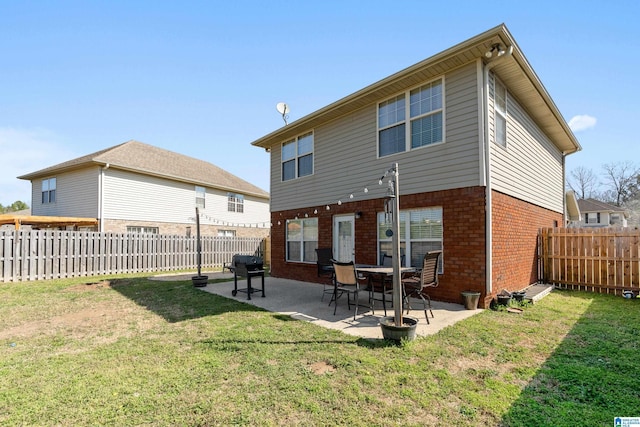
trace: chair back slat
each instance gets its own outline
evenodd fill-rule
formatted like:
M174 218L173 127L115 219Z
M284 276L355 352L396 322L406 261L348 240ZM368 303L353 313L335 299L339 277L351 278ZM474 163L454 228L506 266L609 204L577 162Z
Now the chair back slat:
M421 288L430 287L434 287L438 286L438 262L442 251L431 251L424 255L423 266L420 278L421 280Z

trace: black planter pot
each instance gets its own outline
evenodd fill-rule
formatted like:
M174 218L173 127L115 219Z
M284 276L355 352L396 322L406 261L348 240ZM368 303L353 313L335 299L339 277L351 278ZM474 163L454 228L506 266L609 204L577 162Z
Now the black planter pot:
M526 292L524 291L515 291L517 292L512 292L512 296L514 300L518 302L522 302L524 299Z
M388 316L381 319L379 324L380 324L384 339L399 342L404 339L410 341L415 339L418 319L416 318L405 316L403 318L403 325L399 326L395 325L395 316Z
M511 295L498 295L497 298L498 305L505 305L503 306L509 305L510 302L512 298Z
M201 275L197 276L192 276L192 280L193 286L198 287L203 287L207 285L208 281L208 276L204 275Z

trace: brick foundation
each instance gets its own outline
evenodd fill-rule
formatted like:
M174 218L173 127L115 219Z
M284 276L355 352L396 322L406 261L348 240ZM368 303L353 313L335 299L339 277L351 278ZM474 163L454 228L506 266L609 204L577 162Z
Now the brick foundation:
M440 277L440 286L431 293L435 300L447 301L461 303L460 291L471 289L484 291L485 276L484 271L485 256L484 231L484 187L471 187L460 189L400 196L400 210L441 206L443 210L444 236L444 273ZM347 213L361 212L361 217L355 221L356 259L358 263L369 264L378 264L377 239L377 214L383 210L383 199L376 199L331 206L331 210L318 209L317 217L319 230L318 247L332 247L332 237L333 216ZM323 283L328 283L327 279L318 278L316 264L285 262L285 234L286 220L305 213L305 208L272 213L272 254L271 275L275 277L284 277L296 280ZM315 207L310 207L309 214L314 211Z
M521 290L538 280L537 247L537 237L540 228L557 226L562 223L562 214L545 209L495 191L492 195L492 225L493 233L492 237L493 269L492 285L493 295L497 294L503 289L510 291Z
M127 233L127 226L150 227L158 227L159 234L168 235L186 235L190 234L195 236L196 232L196 223L187 224L181 223L154 222L144 221L117 220L108 219L104 221L104 232ZM269 235L270 229L266 228L232 227L201 224L200 231L202 236L217 236L219 230L235 230L237 237L257 237L264 238Z
M486 296L485 251L485 187L470 187L459 189L400 196L400 210L442 206L443 212L444 235L443 248L444 273L440 277L440 286L429 293L434 300L461 303L461 291L472 290L481 292L480 307L486 308L499 290L520 290L537 280L537 262L536 255L537 235L539 227L549 227L562 220L562 215L494 191L492 200L493 214L493 280L492 293ZM316 263L285 262L285 242L286 220L307 214L318 217L318 247L332 247L333 216L361 212L361 217L355 220L356 262L366 264L377 264L377 213L383 211L383 199L378 199L333 205L329 211L315 207L276 212L272 212L272 245L271 276L318 283L328 283L328 279L318 278Z

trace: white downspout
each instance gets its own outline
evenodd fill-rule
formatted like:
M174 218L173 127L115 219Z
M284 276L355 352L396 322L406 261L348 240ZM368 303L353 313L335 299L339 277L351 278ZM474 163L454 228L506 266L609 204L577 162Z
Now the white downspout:
M488 121L489 115L489 71L494 67L496 63L512 55L513 49L511 45L504 54L484 66L483 79L483 106L482 115L484 132L480 135L484 140L484 161L483 163L485 175L485 231L486 275L486 281L485 285L486 295L492 294L492 197L491 174L491 165L489 133L489 125Z
M109 162L101 168L99 179L98 194L98 219L100 224L99 229L100 232L104 232L104 183L105 170L107 170L110 166Z

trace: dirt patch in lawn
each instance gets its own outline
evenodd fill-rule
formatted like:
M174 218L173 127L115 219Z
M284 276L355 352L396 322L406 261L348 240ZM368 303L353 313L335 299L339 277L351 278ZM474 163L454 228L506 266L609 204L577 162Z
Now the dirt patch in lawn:
M318 375L322 375L327 373L331 373L335 371L335 367L323 361L319 362L316 362L310 365L310 368L314 374Z
M0 340L8 339L15 340L33 338L41 335L48 336L60 334L72 339L82 339L88 337L94 337L114 341L123 336L129 336L133 331L147 330L157 322L154 316L149 316L147 312L141 313L139 307L129 300L120 298L118 293L113 292L113 298L108 295L94 299L90 298L69 301L54 307L55 313L48 317L35 320L25 321L21 324L0 330ZM103 291L112 292L112 287L109 281L83 283L66 288L63 292L75 293L98 292Z

